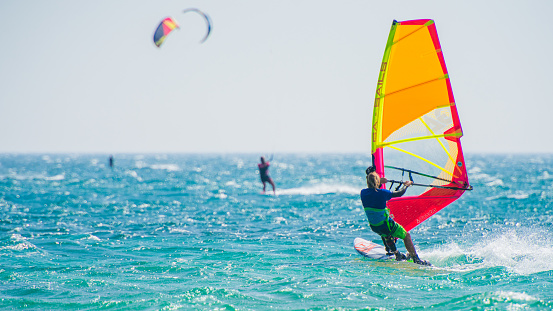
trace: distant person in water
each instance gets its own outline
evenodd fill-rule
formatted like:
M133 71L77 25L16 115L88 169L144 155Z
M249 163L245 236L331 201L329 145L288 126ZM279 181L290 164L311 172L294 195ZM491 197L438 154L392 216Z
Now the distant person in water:
M113 168L114 162L113 156L111 155L110 154L109 160L109 164L110 168Z
M415 263L423 265L431 265L426 261L419 259L410 235L402 226L394 221L389 214L389 210L386 205L387 201L393 198L402 196L413 182L409 181L404 182L401 189L393 192L389 190L380 188L382 184L387 182L387 178L382 178L373 170L369 168L366 176L368 188L362 190L360 194L363 206L369 222L372 231L380 235L383 241L387 251L393 253L398 261L412 259ZM395 242L398 238L402 239L409 254L407 258L397 250Z
M276 188L274 183L272 179L268 174L268 170L270 165L269 161L266 162L264 157L262 156L260 159L261 163L258 164L259 171L261 180L263 184L263 193L265 193L266 187L266 183L267 181L271 185L273 189L273 193L276 194Z

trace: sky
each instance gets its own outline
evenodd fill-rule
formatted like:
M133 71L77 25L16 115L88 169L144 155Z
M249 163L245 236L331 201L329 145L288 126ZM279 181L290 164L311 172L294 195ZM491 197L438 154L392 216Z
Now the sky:
M553 86L553 1L480 1L408 1L236 0L145 1L137 0L25 0L1 0L0 8L0 153L360 153L370 153L370 133L373 105L379 69L392 20L435 19L464 134L462 142L465 153L553 153L552 90ZM159 22L168 15L174 17L182 27L170 35L161 48L155 46L151 38ZM198 8L210 16L214 27L208 40L200 44L207 28L200 15L181 12L188 8Z

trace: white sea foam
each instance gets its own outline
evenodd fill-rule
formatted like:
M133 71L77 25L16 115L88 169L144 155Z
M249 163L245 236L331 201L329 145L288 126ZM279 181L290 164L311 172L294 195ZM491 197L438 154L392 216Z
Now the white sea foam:
M537 298L532 296L525 293L516 292L508 291L500 291L498 292L494 292L493 295L494 295L496 299L503 301L517 301L530 302L539 300Z
M241 185L240 185L234 180L230 181L229 181L225 183L225 186L227 186L235 188L241 188Z
M527 199L530 195L532 193L528 193L523 191L517 191L514 193L506 192L493 196L486 198L486 201L490 201L500 199L506 199L504 198L520 200Z
M287 224L287 220L283 217L275 217L272 222L272 223L281 224Z
M90 234L89 235L87 238L89 240L97 241L101 241L101 239L94 235Z
M22 241L26 240L26 238L19 234L15 233L10 236L10 238L11 240L16 241Z
M138 174L136 171L132 170L129 170L125 172L125 174L135 178L136 180L141 181L142 181L142 179Z
M325 194L338 193L355 194L359 194L361 189L354 187L346 185L337 185L321 184L312 186L295 188L287 189L277 189L276 194L279 195L314 195Z
M224 192L220 192L216 194L213 196L220 199L224 199L228 197Z
M169 228L169 232L172 233L192 233L191 231L181 228Z
M25 242L26 243L20 243L15 245L0 247L0 250L4 249L8 249L18 251L26 250L27 249L32 249L36 247L33 244Z
M491 176L491 175L482 172L482 170L478 167L473 167L468 171L471 180L476 181L481 181L487 185L489 187L504 186L504 183L500 178Z
M507 198L518 199L518 200L525 199L529 197L529 194L521 191L517 191L517 192L513 194L509 194L508 193Z
M135 167L139 169L146 167L147 167L147 165L144 161L140 160L136 160L138 161L135 161Z
M539 180L548 180L553 178L549 173L548 171L543 171L541 175L536 178Z
M534 230L518 226L514 224L513 229L507 230L501 233L495 233L484 237L478 242L472 245L465 246L457 244L459 242L451 242L432 251L420 252L422 257L429 260L438 266L442 266L448 262L461 258L470 261L470 263L463 263L451 266L446 269L457 271L467 271L498 266L503 267L514 273L522 275L526 275L553 270L553 247L548 232L542 232L538 229Z
M27 241L27 238L24 237L19 234L11 234L10 238L12 241L17 242L17 244L0 247L0 250L7 249L11 250L20 251L28 249L35 249L36 247L35 245Z
M150 168L153 169L157 170L176 171L180 171L181 169L178 165L174 164L159 164L155 165L151 165Z
M54 181L64 180L65 178L65 174L63 173L64 174L60 174L53 176L48 176L44 177L45 180Z
M504 186L504 184L502 180L498 179L494 179L486 183L486 186L492 187L497 186Z
M240 169L242 169L244 166L244 161L241 159L237 159L235 160L236 164L235 162L237 168Z

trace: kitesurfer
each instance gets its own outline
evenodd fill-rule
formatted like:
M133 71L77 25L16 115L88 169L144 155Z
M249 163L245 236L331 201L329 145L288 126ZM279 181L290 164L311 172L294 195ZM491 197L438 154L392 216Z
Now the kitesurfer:
M269 161L266 162L264 157L262 156L260 159L261 163L258 164L259 171L261 180L263 184L263 192L261 193L265 193L266 187L266 183L267 181L271 185L273 189L273 193L276 194L275 187L275 185L272 179L268 174L268 170L270 165Z
M423 265L430 265L428 262L420 259L417 254L409 232L406 231L401 225L397 223L390 217L386 202L394 197L398 197L402 196L413 182L409 181L404 182L402 188L395 192L385 189L380 189L381 185L387 182L386 178L382 178L373 170L369 168L366 175L368 188L361 190L361 200L372 231L380 235L383 241L387 251L393 253L398 261L412 259L415 263ZM398 238L402 239L408 252L408 258L397 250L395 242Z

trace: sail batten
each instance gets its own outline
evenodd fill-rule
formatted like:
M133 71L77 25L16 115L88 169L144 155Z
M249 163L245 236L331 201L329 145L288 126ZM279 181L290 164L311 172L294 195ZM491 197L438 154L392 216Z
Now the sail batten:
M374 103L371 152L373 156L373 164L380 176L396 181L404 180L406 171L418 187L410 188L408 197L396 198L389 201L388 206L396 221L404 226L405 230L410 230L461 196L470 187L460 140L463 134L443 53L438 37L434 20L427 19L398 22L394 20L388 39L380 71ZM399 167L406 168L399 171L385 171L385 167ZM419 172L414 178L410 172Z
M463 133L450 133L448 134L442 134L425 136L406 139L393 141L389 141L376 145L379 147L388 147L397 144L414 141L421 140L430 139L434 139L446 137L461 137ZM444 145L443 144L440 140L440 145Z
M390 93L384 94L380 96L382 98L388 96L394 95L394 94L409 90L409 89L414 88L427 84L435 82L443 79L448 78L448 75L445 75L432 79L428 81L423 82L416 85L412 85L405 88L404 89L396 90Z

